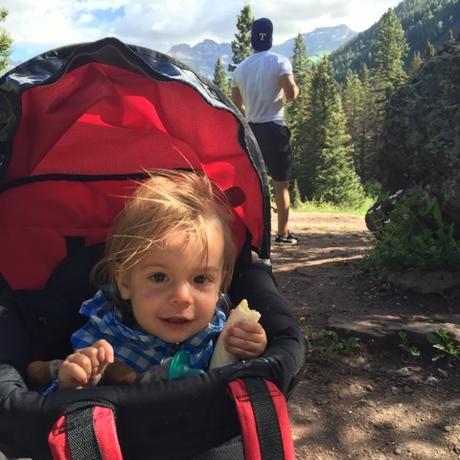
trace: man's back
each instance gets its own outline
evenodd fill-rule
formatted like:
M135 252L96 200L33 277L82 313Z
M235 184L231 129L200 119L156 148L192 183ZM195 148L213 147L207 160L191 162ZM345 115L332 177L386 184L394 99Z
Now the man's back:
M253 54L240 63L235 70L233 78L233 86L237 86L245 103L245 110L248 121L256 123L261 123L273 121L284 126L284 115L280 77L284 75L292 73L292 67L288 59L278 54L268 51L262 51Z
M295 82L290 61L285 57L269 51L272 45L273 31L273 25L269 19L261 18L254 21L251 27L251 43L254 53L237 66L234 73L232 83L232 100L238 108L246 117L257 141L269 174L273 180L275 199L277 208L278 232L275 238L275 243L286 244L298 244L298 238L289 231L288 222L290 204L289 185L292 174L292 149L290 143L290 132L284 122L283 95L288 100L294 100L300 91Z

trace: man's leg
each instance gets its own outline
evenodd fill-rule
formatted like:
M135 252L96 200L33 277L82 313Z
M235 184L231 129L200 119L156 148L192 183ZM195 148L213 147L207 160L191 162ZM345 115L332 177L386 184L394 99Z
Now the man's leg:
M288 236L288 224L290 203L289 186L289 181L273 181L274 193L275 197L275 201L277 209L278 229L277 234L281 236Z
M292 150L290 144L290 133L288 128L274 123L265 123L263 124L250 124L261 150L269 174L272 178L276 205L277 209L278 228L278 232L275 238L275 243L291 244L297 244L299 239L289 232L288 223L290 203L289 185L289 181L292 171Z

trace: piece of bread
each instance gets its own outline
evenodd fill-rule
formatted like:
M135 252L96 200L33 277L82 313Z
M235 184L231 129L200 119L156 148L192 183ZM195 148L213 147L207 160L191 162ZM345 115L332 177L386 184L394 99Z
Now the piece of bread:
M209 369L220 367L230 364L237 361L237 358L228 352L225 348L223 338L227 328L242 320L250 320L258 322L261 316L257 310L251 309L249 308L247 300L243 299L238 306L231 310L228 318L218 339L210 362Z

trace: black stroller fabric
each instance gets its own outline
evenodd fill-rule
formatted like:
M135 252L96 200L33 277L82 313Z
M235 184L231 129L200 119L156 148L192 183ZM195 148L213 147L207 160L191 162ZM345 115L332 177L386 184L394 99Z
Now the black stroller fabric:
M119 440L124 458L194 458L228 442L240 433L237 415L225 388L235 378L260 377L273 381L286 396L292 390L303 362L304 340L266 265L252 262L251 249L264 259L270 257L270 213L265 171L259 150L245 121L217 88L184 65L160 53L107 38L97 42L66 47L47 52L15 68L0 79L0 450L9 456L50 458L47 435L54 422L76 401L97 401L115 408ZM148 169L161 167L202 170L225 192L233 206L236 217L233 230L239 245L240 255L229 294L234 304L245 298L262 313L262 322L269 338L269 348L263 357L212 371L194 378L143 385L103 387L60 391L45 398L39 392L29 391L25 377L26 364L37 357L58 358L69 353L68 335L82 323L78 313L80 303L94 292L88 281L91 268L101 255L108 228L133 186L133 179L142 179Z

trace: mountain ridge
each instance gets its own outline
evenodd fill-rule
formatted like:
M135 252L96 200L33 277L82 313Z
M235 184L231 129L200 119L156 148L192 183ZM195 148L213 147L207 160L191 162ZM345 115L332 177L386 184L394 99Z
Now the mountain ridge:
M449 28L455 34L460 34L460 3L456 0L402 0L394 9L397 16L406 35L407 42L410 48L406 58L406 67L408 67L415 52L418 51L423 56L426 49L427 40L438 49L447 41ZM371 47L382 21L382 16L378 21L366 30L361 32L331 53L330 60L334 70L335 78L340 82L344 81L348 71L359 72L362 64L366 64L368 68L372 68L372 51Z
M220 58L226 70L232 59L231 43L218 43L211 39L205 39L193 46L183 43L172 46L167 53L173 57L187 64L204 75L209 78L213 78L215 62ZM339 25L330 27L319 27L307 33L302 33L309 58L331 52L341 46L347 41L359 34L344 24ZM280 44L273 45L272 51L286 56L292 58L295 36Z

